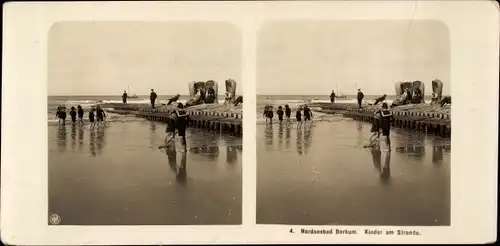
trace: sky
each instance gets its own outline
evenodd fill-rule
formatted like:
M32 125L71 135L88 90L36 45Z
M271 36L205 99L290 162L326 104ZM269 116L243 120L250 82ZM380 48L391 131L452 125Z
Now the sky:
M318 21L295 20L267 22L260 27L257 36L257 94L264 95L317 95L330 94L331 90L335 90L337 94L354 95L359 87L367 95L395 94L395 82L403 80L412 81L419 80L425 83L425 94L430 95L432 91L431 82L435 77L443 81L443 94L450 94L450 45L448 29L444 23L430 20L388 20L384 21L362 20L340 21Z
M242 94L242 37L239 29L226 22L98 22L87 21L83 22L58 22L49 30L48 58L48 95L120 95L130 87L130 94L147 95L153 87L158 95L189 94L188 82L214 80L219 83L219 94L223 95L225 91L225 79L232 78L238 83L236 93Z

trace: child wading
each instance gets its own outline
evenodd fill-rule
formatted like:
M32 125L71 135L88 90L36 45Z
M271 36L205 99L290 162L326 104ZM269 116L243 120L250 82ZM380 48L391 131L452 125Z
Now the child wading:
M298 110L297 108L296 116L297 124L297 128L300 128L302 125L302 115L301 110L303 109L299 106Z
M77 108L78 121L80 125L83 125L84 124L83 119L84 115L84 111L80 105L78 105Z
M288 126L291 122L291 109L290 109L288 104L286 104L285 107L285 122Z
M95 109L96 108L92 107L89 112L89 117L90 127L92 130L95 126Z
M283 120L284 111L282 110L282 106L279 106L277 111L278 119L280 123L281 124Z
M76 123L76 119L77 113L75 107L72 106L70 111L70 115L72 123L74 124Z

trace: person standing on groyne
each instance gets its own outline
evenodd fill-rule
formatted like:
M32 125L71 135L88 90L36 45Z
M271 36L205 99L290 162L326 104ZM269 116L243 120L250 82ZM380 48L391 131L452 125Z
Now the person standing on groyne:
M124 90L124 92L122 96L122 100L124 104L127 104L127 100L128 96L127 92Z
M77 113L74 106L72 106L70 111L70 115L73 126L76 122L76 119Z
M358 89L357 97L358 107L359 108L361 108L362 101L364 97L364 95L361 91L361 89Z
M334 103L335 101L335 93L333 89L330 95L330 99L331 103Z
M154 91L154 89L151 89L150 98L152 109L156 108L155 107L155 102L157 98L157 94Z
M82 105L78 105L77 107L78 121L79 124L82 125L84 124L83 119L84 115L84 111L81 106Z

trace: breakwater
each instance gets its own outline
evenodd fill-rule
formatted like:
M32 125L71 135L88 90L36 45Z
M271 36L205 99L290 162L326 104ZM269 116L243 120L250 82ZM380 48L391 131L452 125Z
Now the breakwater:
M201 128L209 130L227 133L239 136L241 136L243 132L243 127L242 120L243 116L241 107L237 108L231 107L233 106L206 104L208 105L198 105L184 109L189 116L188 127ZM149 105L127 104L102 104L101 107L106 110L112 109L111 112L119 114L132 114L138 117L147 119L153 121L159 121L166 122L169 116L176 108L169 106L163 106L155 109L151 109Z
M419 131L441 136L444 137L451 137L451 111L449 107L441 108L442 107L425 104L415 104L413 105L406 105L395 107L390 109L394 116L393 126L405 129ZM308 105L313 111L330 114L336 114L355 119L364 121L373 122L374 114L379 108L379 106L373 105L364 106L360 109L357 104L347 103L312 103Z

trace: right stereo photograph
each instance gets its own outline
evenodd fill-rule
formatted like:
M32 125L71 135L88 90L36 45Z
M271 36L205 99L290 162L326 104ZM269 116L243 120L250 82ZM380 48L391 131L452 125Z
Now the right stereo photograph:
M450 226L451 112L450 41L448 27L438 20L403 20L289 21L269 21L260 26L257 38L257 196L257 224L321 225Z

